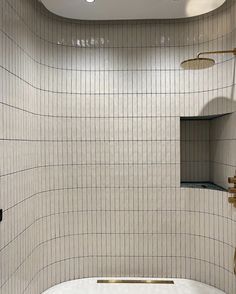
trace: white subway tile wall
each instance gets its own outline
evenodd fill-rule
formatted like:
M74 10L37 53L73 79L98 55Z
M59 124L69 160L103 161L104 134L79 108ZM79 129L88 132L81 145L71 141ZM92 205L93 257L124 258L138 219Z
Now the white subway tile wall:
M37 0L0 0L0 7L0 100L1 122L0 126L1 170L1 206L4 210L3 221L0 225L0 294L39 294L48 287L66 280L85 277L104 276L180 277L194 279L217 287L229 294L236 293L236 283L233 271L233 255L236 244L236 211L227 201L227 193L208 190L180 188L180 116L211 115L236 111L235 80L235 59L230 55L215 56L217 63L214 68L201 71L184 71L180 69L180 61L195 56L198 51L216 49L226 49L235 47L236 33L236 1L229 0L219 10L207 15L191 19L173 21L83 22L63 19L49 14ZM215 149L214 161L216 166L214 177L219 182L230 176L236 165L234 151L227 151L228 145L235 144L235 132L230 134L227 125L227 132L220 137L221 141L231 139ZM221 149L231 154L231 159L222 158ZM212 136L211 142L219 140L217 136Z

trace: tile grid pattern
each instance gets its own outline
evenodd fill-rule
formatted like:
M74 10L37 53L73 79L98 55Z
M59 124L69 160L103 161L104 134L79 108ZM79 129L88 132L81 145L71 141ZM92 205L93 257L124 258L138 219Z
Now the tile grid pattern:
M216 68L207 71L191 74L179 70L179 62L201 50L233 47L235 43L235 4L232 0L215 13L188 21L87 23L62 20L46 12L36 1L22 0L2 0L1 4L1 112L2 116L1 141L2 168L1 173L1 200L4 210L4 221L0 226L0 255L1 277L0 292L5 294L24 293L37 294L55 283L74 278L97 276L142 276L185 277L202 281L222 289L231 294L235 292L235 280L232 270L232 257L235 244L235 213L227 203L225 192L184 189L180 189L180 159L179 116L214 114L235 111L235 104L233 72L234 60L229 56L218 57Z

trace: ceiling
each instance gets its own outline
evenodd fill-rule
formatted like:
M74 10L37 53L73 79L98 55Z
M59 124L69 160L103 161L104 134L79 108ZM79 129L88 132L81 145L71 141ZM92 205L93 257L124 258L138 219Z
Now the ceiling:
M227 0L97 0L93 3L89 3L84 0L41 0L47 9L56 14L64 17L83 20L110 20L133 19L170 19L190 17L200 15L211 11L222 5Z

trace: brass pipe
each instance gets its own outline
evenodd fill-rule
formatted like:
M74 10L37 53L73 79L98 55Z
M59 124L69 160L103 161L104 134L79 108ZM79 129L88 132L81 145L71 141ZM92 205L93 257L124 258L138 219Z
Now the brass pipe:
M236 184L236 176L234 177L229 177L228 179L228 183L232 184Z
M229 203L234 205L235 207L236 205L236 198L234 195L233 197L229 197L228 200Z
M232 49L234 50L230 50L216 51L210 51L202 52L198 53L197 58L200 58L201 55L217 54L232 53L236 56L236 48Z
M236 175L233 177L229 177L228 179L228 183L233 184L235 185L233 187L229 187L228 190L229 193L233 194L232 196L228 198L228 202L231 204L233 204L233 205L236 209Z
M235 247L234 260L234 273L236 276L236 249Z

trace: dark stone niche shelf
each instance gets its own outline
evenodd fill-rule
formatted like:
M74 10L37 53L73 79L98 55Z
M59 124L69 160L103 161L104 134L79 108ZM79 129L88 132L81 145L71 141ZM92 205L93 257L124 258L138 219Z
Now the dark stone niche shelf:
M193 188L204 189L208 189L221 191L225 191L227 190L213 183L209 182L181 182L181 187L186 188Z

